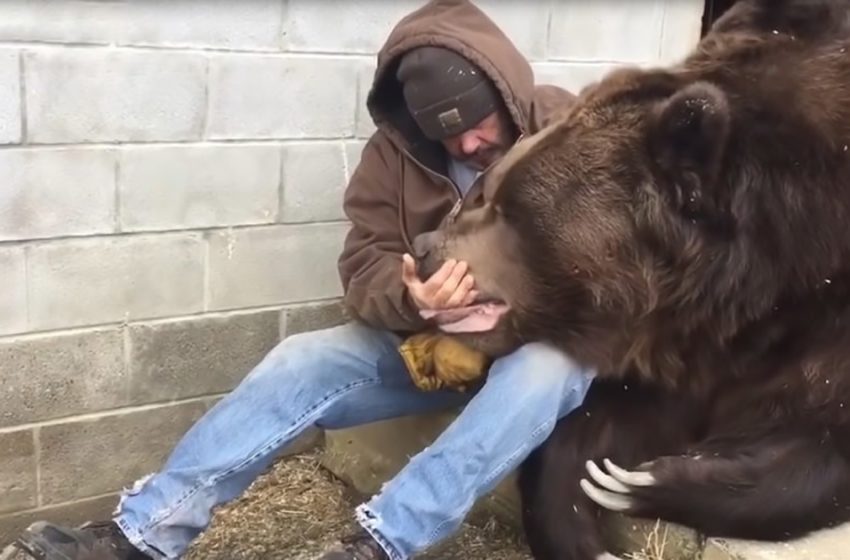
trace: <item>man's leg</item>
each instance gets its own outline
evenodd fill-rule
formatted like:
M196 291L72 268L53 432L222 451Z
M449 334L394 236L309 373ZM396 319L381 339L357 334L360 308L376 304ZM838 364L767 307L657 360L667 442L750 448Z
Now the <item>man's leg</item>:
M132 544L153 558L177 558L209 523L213 508L240 495L286 446L311 426L342 428L393 417L462 405L470 397L450 391L422 393L413 385L397 348L400 341L395 335L356 324L349 324L341 327L295 335L286 339L268 354L234 390L217 404L183 436L160 471L138 483L122 497L114 520ZM42 538L60 541L67 538L49 526L40 529ZM75 553L66 557L88 559L95 556Z
M406 559L444 539L456 531L476 500L489 491L550 435L557 421L582 403L594 375L561 353L543 344L533 343L494 363L485 384L446 431L429 447L414 457L404 469L369 502L360 506L357 511L359 521L385 549L392 560Z

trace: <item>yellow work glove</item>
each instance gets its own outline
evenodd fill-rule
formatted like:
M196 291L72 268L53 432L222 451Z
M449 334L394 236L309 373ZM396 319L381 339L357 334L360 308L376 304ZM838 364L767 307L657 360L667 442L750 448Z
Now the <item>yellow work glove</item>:
M489 360L487 356L462 344L453 338L439 333L422 333L411 336L402 343L399 349L414 383L420 390L427 391L449 388L462 392L466 391L475 381L485 374L489 366Z

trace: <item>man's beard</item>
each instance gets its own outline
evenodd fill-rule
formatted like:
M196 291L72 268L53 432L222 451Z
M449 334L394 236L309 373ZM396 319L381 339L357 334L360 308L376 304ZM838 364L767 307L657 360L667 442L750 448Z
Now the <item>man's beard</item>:
M478 171L483 171L498 159L503 156L506 150L502 145L492 145L484 149L480 149L472 154L465 156L461 159L462 162Z

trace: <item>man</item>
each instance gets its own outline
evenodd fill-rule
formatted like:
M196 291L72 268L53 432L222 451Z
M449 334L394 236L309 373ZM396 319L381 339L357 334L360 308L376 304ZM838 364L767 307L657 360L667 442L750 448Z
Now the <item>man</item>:
M491 364L485 380L472 391L418 390L398 349L407 336L422 331L427 325L419 311L467 304L475 298L474 280L463 263L449 263L424 283L415 276L410 239L437 226L462 197L483 197L481 176L521 136L542 128L554 110L573 99L569 93L550 86L535 87L529 64L491 20L469 2L437 0L399 21L378 56L377 72L366 103L378 129L369 140L346 191L344 206L352 225L339 261L347 309L358 320L342 326L288 337L265 357L236 389L213 408L182 438L159 473L139 482L121 498L113 521L71 529L38 522L17 543L34 557L47 560L115 560L179 558L209 522L213 508L240 495L289 443L311 426L336 429L403 415L465 406L454 423L355 514L363 531L346 537L321 557L325 560L404 560L455 533L476 499L490 490L550 434L557 420L580 404L592 377L563 355L541 344L530 344Z

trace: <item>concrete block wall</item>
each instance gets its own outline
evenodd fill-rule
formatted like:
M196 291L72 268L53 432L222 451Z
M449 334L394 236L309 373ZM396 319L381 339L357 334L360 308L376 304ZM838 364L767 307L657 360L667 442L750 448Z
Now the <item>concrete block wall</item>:
M75 520L111 510L116 492L157 467L185 430L243 377L282 336L339 322L336 258L347 227L341 209L342 192L372 127L363 105L377 50L393 24L422 0L383 1L243 0L239 2L180 0L6 0L0 4L0 315L0 541L34 518ZM527 2L481 0L480 4L529 57L540 80L577 89L619 63L664 63L684 53L698 39L702 0L534 0Z

